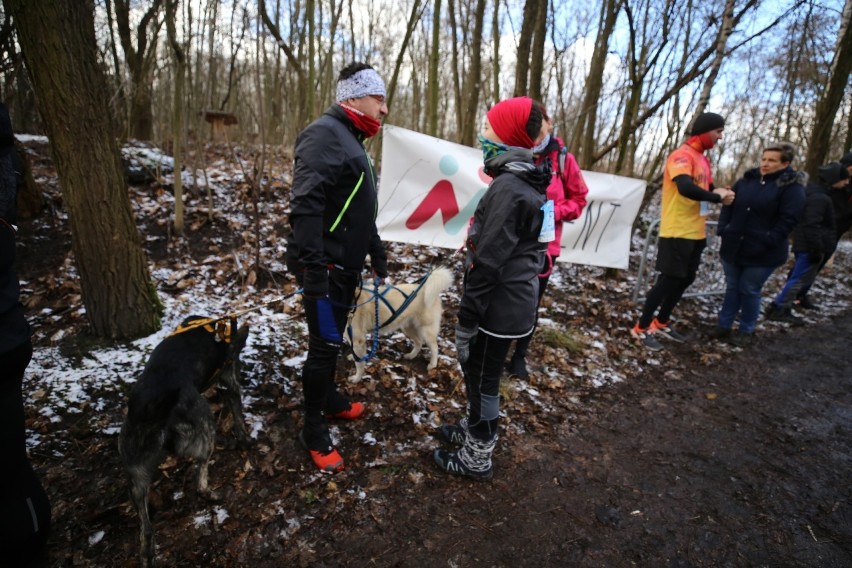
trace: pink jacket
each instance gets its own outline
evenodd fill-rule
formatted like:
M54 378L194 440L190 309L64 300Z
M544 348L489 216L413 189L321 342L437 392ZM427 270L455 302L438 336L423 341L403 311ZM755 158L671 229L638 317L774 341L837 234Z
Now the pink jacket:
M556 225L555 229L556 239L549 243L547 252L550 257L558 257L561 251L560 243L562 234L563 222L572 221L580 217L586 204L586 196L588 192L588 188L584 180L579 166L575 158L571 153L567 153L561 180L558 175L559 167L559 150L550 153L551 164L553 172L553 178L547 189L547 198L554 201L554 208ZM561 150L564 145L561 139L556 138Z

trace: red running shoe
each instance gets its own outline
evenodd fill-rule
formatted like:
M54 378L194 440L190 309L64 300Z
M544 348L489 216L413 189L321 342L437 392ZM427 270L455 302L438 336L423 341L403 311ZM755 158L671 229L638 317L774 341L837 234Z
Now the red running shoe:
M363 417L366 412L366 407L363 403L357 402L352 402L349 409L336 413L330 415L330 418L349 420L357 420Z
M330 445L325 450L311 449L306 442L303 433L299 433L299 442L308 452L313 462L320 471L333 474L344 470L344 461L337 449Z

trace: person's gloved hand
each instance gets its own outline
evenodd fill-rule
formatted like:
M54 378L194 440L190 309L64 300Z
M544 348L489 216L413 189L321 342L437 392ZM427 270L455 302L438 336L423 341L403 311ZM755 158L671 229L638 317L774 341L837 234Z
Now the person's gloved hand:
M816 251L809 251L808 254L808 261L812 264L819 264L822 260L822 255L820 252Z
M455 331L456 335L456 342L457 358L460 363L464 364L468 361L470 354L470 346L473 340L476 336L478 332L478 326L474 326L471 328L467 328L457 324Z
M305 298L316 299L327 296L329 288L328 281L328 270L325 268L312 268L305 271L303 281L303 294Z

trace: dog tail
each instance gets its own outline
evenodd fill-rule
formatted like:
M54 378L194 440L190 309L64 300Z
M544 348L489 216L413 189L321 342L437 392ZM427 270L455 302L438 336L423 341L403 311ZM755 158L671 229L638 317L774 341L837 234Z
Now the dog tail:
M432 271L424 285L423 290L427 303L431 303L453 284L454 280L453 274L447 267L441 266Z

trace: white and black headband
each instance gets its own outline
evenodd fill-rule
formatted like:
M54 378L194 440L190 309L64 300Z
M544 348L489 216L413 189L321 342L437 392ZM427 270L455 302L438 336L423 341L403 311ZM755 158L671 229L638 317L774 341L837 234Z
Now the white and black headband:
M374 95L386 97L386 91L384 82L377 72L373 69L363 69L346 78L337 82L336 100L338 103L347 100L360 98L371 95Z

